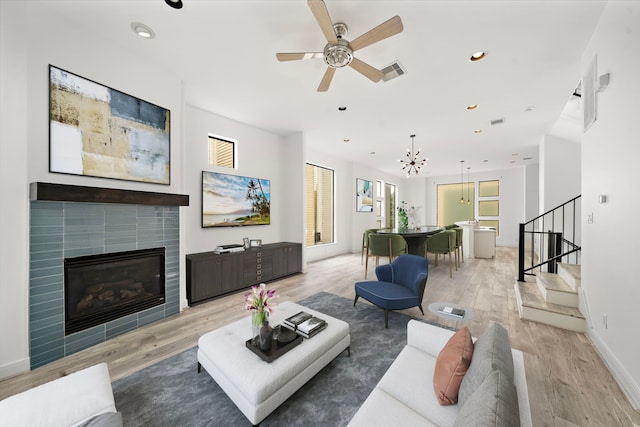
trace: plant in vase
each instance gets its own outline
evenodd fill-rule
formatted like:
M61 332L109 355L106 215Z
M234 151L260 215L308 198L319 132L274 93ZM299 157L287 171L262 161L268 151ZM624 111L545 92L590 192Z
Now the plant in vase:
M406 202L402 200L401 205L397 207L399 220L399 228L402 229L407 229L408 227L408 215L406 206L407 206Z
M252 344L260 346L260 348L266 351L270 348L271 340L270 328L268 322L268 318L269 314L273 313L273 308L276 304L273 300L277 298L276 289L266 290L266 284L262 283L258 285L252 286L251 290L244 295L245 300L244 309L251 312L252 332Z

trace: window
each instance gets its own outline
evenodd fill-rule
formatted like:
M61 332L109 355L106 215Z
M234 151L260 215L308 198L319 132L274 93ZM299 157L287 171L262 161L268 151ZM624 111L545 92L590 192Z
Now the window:
M310 246L329 243L333 243L334 239L334 171L329 169L306 163L306 245Z
M235 141L227 140L212 135L208 135L208 163L211 165L220 166L230 168L235 168Z
M479 224L483 226L495 227L497 236L499 236L499 207L500 203L499 180L493 180L489 181L479 181Z

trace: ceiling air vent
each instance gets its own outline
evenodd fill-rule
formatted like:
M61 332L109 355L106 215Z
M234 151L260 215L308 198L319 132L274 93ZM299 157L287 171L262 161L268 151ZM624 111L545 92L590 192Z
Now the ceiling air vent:
M491 120L490 123L492 126L495 125L503 124L505 122L505 118L501 118L499 119Z
M406 74L406 72L398 61L396 61L391 64L385 67L381 70L384 75L383 80L385 82L400 76Z

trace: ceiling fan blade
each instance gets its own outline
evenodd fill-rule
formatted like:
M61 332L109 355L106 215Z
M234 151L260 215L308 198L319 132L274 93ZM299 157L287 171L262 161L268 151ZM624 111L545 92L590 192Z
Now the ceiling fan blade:
M303 52L301 53L277 53L276 56L279 62L280 61L304 60L306 59L323 58L323 52Z
M384 73L377 69L361 61L354 57L349 65L351 67L360 73L374 82L378 82L384 77Z
M403 25L400 16L395 16L367 32L350 42L350 45L353 51L360 49L399 33L403 31Z
M317 21L328 42L331 43L337 43L338 40L332 22L325 4L323 0L308 0L308 5Z
M332 67L327 67L327 69L317 89L318 92L324 92L328 90L336 69Z

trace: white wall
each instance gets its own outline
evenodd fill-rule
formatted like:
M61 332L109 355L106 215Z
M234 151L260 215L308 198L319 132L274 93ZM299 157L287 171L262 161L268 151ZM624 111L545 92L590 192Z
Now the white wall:
M635 215L640 209L640 201L635 190L640 175L638 171L640 123L637 104L640 94L637 83L640 75L640 62L637 57L640 40L640 2L608 2L593 37L582 58L581 64L584 71L597 54L598 74L610 73L611 81L605 91L597 95L598 119L583 136L582 149L582 187L583 201L582 230L583 234L581 307L590 317L588 333L636 409L640 406L640 366L637 362L640 349L638 326L638 308L640 300L640 288L635 267L638 256L638 237L633 224ZM601 193L608 196L607 204L598 204L598 197ZM587 224L586 217L593 212L593 224ZM602 319L607 316L606 326Z
M0 184L1 203L0 210L0 286L0 379L4 378L29 369L28 330L28 244L29 212L27 168L28 146L27 102L26 97L28 84L27 77L27 40L26 7L24 2L10 2L0 1Z
M516 168L484 172L470 173L470 180L476 183L476 195L477 193L477 181L500 180L500 234L495 241L498 246L506 246L517 247L519 224L525 220L525 170L523 166ZM410 203L417 205L424 204L425 220L422 224L437 224L437 184L460 183L460 175L447 176L426 178L425 192L421 201L419 193L412 193ZM476 213L477 211L477 195L476 197ZM414 188L421 189L414 184Z
M282 156L283 143L280 137L260 129L222 117L187 104L185 118L185 143L186 149L184 154L185 174L185 191L191 195L190 206L184 212L186 228L186 252L191 253L211 251L218 245L237 243L242 243L244 237L263 240L263 244L276 242L282 240L281 234L282 224L289 220L290 214L286 202L291 192L291 184L280 172L286 163L286 158ZM202 180L201 171L209 171L271 180L271 224L262 226L202 228ZM238 162L236 169L208 165L208 134L212 134L237 141L236 145Z
M580 143L570 141L551 135L545 135L539 149L540 157L540 188L539 213L544 213L556 207L581 194L581 147Z
M352 209L350 213L352 219L351 236L351 252L361 252L363 231L367 229L378 228L376 212L375 213L376 200L378 200L377 193L376 180L380 180L385 183L392 184L396 186L397 203L399 203L404 192L403 189L407 181L401 178L384 173L372 168L367 165L358 163L352 165L353 170L352 179L350 184L352 189L351 194L351 205ZM356 186L356 179L360 178L371 181L374 185L373 193L374 199L374 212L356 212L355 190Z
M22 2L0 2L2 21L2 38L0 80L2 84L2 119L0 149L2 167L0 171L2 198L2 267L0 309L1 340L0 353L0 378L8 376L28 369L28 253L29 183L38 181L79 185L183 194L181 178L182 124L182 84L179 78L144 58L129 54L126 50L105 40L94 38L89 33L78 30L76 26L41 11L37 4ZM48 173L49 64L64 69L171 110L171 184L167 186L137 182ZM184 275L181 275L181 289L184 294ZM88 58L87 52L101 52Z

